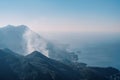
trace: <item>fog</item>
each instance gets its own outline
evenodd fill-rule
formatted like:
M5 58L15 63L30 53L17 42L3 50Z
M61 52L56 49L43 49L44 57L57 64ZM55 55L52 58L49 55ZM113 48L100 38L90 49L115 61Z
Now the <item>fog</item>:
M115 33L111 32L79 32L69 33L71 32L64 33L66 32L62 33L43 33L39 32L39 34L43 36L47 39L54 43L66 44L69 45L70 48L75 51L79 51L79 53L77 53L79 57L79 62L84 62L88 64L88 66L98 66L105 67L112 66L120 69L120 65L119 61L120 55L120 35L119 37L120 33L118 32Z

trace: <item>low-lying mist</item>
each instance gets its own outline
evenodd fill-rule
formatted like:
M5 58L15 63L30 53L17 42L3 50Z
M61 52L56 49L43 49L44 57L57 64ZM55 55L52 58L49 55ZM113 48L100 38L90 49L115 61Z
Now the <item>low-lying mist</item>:
M120 55L120 35L119 37L120 33L118 32L119 33L107 32L86 32L88 33L84 32L80 32L68 33L69 32L63 33L57 33L51 32L53 33L39 33L47 39L53 42L54 43L66 44L70 46L68 47L71 48L73 50L78 52L79 50L79 53L77 53L79 57L79 61L82 62L84 62L91 66L91 65L94 66L112 66L120 69L119 57Z

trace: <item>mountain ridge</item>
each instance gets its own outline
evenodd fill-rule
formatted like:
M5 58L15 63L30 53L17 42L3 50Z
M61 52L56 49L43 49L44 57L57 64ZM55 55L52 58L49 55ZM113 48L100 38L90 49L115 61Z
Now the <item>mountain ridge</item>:
M18 80L87 80L95 80L93 79L100 80L113 80L118 77L120 77L118 74L120 73L120 71L114 68L108 67L109 68L94 67L90 67L84 66L84 67L79 64L73 63L69 65L65 64L55 60L49 58L41 54L40 52L36 51L35 51L27 56L15 56L16 53L8 53L14 51L8 51L10 52L4 51L7 49L3 49L1 50L0 51L0 79L3 80L13 79ZM109 76L115 75L113 74L117 75L110 79L111 77ZM1 72L2 71L4 72ZM6 77L7 76L9 77Z

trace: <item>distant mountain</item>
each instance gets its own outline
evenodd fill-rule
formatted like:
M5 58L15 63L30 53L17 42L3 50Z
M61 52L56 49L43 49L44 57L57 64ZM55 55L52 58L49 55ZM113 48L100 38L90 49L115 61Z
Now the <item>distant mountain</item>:
M42 51L40 52L44 53L44 55L48 56L48 50L46 50L46 48L47 42L40 36L36 33L31 30L26 26L25 25L15 26L10 25L6 26L2 28L0 28L0 48L8 48L12 50L17 53L24 55L28 54L35 50Z
M91 67L87 67L85 64L81 63L75 63L67 64L67 65L55 60L49 58L40 53L41 52L36 51L32 52L32 53L25 56L20 56L22 55L17 54L12 51L8 49L4 49L0 50L0 80L95 80L116 80L114 79L120 77L118 74L119 74L119 70L118 70L114 68L109 68ZM111 77L112 75L112 79Z
M64 60L68 60L72 61L74 60L73 58L75 54L73 53L72 55L68 53L71 53L67 51L66 48L61 48L48 41L42 37L38 34L33 31L26 26L24 25L15 26L11 25L10 25L0 28L0 48L8 48L17 53L21 55L25 55L29 54L34 51L38 51L45 55L46 56L51 58L54 59L63 61Z

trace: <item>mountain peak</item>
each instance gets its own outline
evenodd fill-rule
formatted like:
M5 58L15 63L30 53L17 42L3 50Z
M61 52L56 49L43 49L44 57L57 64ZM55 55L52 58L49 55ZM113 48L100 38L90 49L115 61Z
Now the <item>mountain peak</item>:
M0 28L5 29L13 28L16 26L12 25L9 25L11 24L7 25Z
M29 29L26 25L20 25L16 26L12 25L8 25L1 28L6 29L17 29L15 28L20 29L26 30Z
M34 51L30 54L26 56L29 57L37 57L44 58L48 58L42 54L43 53L36 51Z
M16 26L17 28L28 29L30 29L25 25L20 25Z

